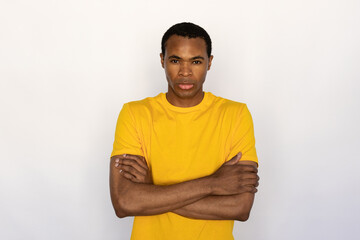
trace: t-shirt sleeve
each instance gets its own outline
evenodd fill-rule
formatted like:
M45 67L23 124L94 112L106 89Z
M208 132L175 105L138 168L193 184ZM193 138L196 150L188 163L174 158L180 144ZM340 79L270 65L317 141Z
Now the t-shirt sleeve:
M235 120L236 123L232 135L231 148L228 161L239 152L243 152L242 153L241 161L253 161L258 163L258 160L255 147L255 143L254 130L252 118L250 113L246 105L244 104L237 117L238 119Z
M115 155L127 154L138 155L144 156L139 137L138 131L139 131L136 127L135 120L130 110L130 107L128 103L125 103L119 115L117 122L115 134L115 138L113 146L113 150L111 154L111 157Z

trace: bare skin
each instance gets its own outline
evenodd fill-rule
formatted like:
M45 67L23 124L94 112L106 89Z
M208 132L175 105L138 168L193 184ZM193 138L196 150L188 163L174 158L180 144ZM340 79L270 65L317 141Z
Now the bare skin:
M125 178L134 182L148 184L153 184L151 174L147 165L144 157L136 155L125 154L123 155L114 156L115 167L119 168L120 170L119 171Z
M110 166L110 189L113 206L118 217L155 215L169 212L173 212L186 217L201 219L235 219L243 221L247 220L252 206L259 178L257 174L257 164L250 161L240 161L241 153L231 160L223 164L215 173L205 177L167 186L158 186L153 184L150 172L144 158L140 156L128 155L125 156L112 156ZM211 67L213 56L208 56L206 49L206 42L201 38L190 38L173 35L167 40L165 54L160 53L161 64L164 69L168 85L168 90L166 97L170 104L179 107L191 107L200 103L204 97L203 86L207 72Z
M160 53L161 64L165 71L166 78L168 82L168 91L166 95L167 99L172 105L180 107L191 107L200 103L204 96L203 87L208 69L210 71L213 56L208 57L206 50L206 44L204 40L200 38L189 38L173 35L168 40L166 43L166 50L165 54ZM184 84L190 86L190 89L182 89L180 86Z
M128 209L124 209L116 211L119 217L127 216L148 215L160 214L171 211L180 215L191 218L204 219L214 219L223 220L228 219L245 221L248 217L251 209L259 178L256 173L257 173L256 163L248 162L239 162L241 156L241 152L231 160L225 163L213 174L207 177L169 186L156 186L152 184L149 170L143 157L134 155L116 156L112 158L113 169L122 180L127 183L122 185L131 187L125 194L124 190L119 192L119 196L126 202L130 201L134 206L133 212L126 214ZM135 196L134 187L144 191ZM145 190L148 185L149 193ZM122 204L117 205L120 209ZM111 189L114 191L120 190L118 189ZM115 210L117 209L114 203Z

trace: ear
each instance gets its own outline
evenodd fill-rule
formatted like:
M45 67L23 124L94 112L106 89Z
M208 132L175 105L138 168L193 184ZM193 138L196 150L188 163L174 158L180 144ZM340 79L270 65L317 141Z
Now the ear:
M160 53L161 63L163 69L164 67L164 57L163 53Z
M209 58L208 65L208 70L210 70L213 58L213 56L212 54Z

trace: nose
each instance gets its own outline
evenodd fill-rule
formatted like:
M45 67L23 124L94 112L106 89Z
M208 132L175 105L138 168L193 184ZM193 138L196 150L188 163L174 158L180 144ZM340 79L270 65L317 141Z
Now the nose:
M186 77L192 75L191 63L186 62L183 62L180 64L179 75L182 76Z

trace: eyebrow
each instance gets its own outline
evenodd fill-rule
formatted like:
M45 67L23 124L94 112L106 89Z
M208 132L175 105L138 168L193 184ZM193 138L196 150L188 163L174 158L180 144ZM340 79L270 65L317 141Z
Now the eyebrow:
M173 58L178 59L182 59L180 57L175 55L172 55L167 58L169 59Z
M204 57L200 56L194 56L196 57L191 58L191 60L200 59L204 60Z
M169 59L173 59L171 58L176 59L180 59L182 58L176 55L172 55L167 58ZM191 60L200 59L204 60L204 57L200 56L196 56L189 59Z

